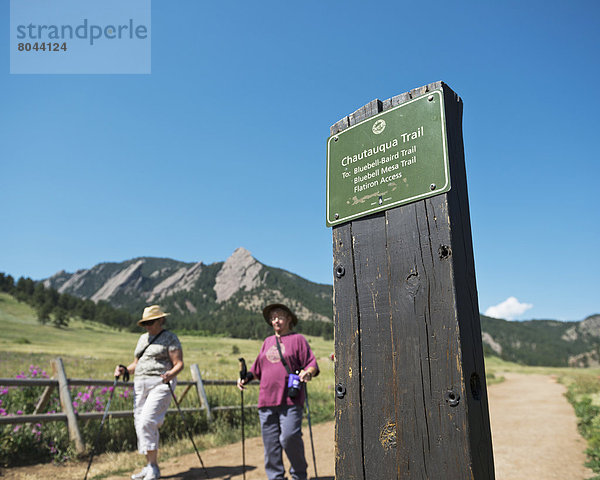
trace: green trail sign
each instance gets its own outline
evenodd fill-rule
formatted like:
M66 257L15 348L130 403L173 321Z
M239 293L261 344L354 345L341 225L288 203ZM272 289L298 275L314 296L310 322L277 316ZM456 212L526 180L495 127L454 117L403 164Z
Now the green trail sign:
M326 220L327 226L332 226L380 211L449 191L450 183L443 98L443 93L440 88L372 117L328 138L327 145L327 193Z

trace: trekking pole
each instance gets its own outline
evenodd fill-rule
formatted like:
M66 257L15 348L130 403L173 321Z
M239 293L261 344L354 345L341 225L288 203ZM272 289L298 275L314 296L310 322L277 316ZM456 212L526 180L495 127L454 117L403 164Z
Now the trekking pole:
M245 450L245 442L244 419L244 393L241 389L241 423L242 445L242 450L243 472L243 479L246 480L246 473ZM240 379L245 380L247 375L247 368L245 360L243 357L238 359L240 363Z
M191 431L187 427L183 413L176 398L172 387L170 382L165 382L168 386L171 393L173 399L177 407L177 409L180 415L185 429L188 434L194 448L196 454L200 462L204 472L207 479L209 476L197 448L195 443Z
M107 403L105 409L101 422L100 427L95 439L93 447L87 467L86 474L85 472L84 480L86 480L90 469L100 436L102 431L105 420L107 416L117 383L120 377L120 375L114 377L114 380L111 392ZM126 367L118 365L125 368L125 372L123 375L124 382L127 382L129 379L129 373Z
M309 404L308 395L307 385L305 381L304 385L305 391L305 397L307 413L307 417L309 429L310 438L312 455L315 474L315 479L319 480L318 479L317 467L316 465L315 450L313 440L312 428L311 421Z

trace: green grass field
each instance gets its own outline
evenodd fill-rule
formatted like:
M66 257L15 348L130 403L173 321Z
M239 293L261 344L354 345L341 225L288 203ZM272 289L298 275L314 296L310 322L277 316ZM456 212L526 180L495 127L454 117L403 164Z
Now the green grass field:
M142 329L137 333L120 331L91 322L72 320L68 328L57 328L53 326L39 324L32 309L8 295L0 293L0 327L3 333L0 339L0 375L10 377L34 363L50 370L50 359L59 357L63 359L68 376L74 378L88 378L111 379L114 366L119 363L128 364L133 358L133 351ZM237 379L239 367L238 357L243 357L250 363L259 351L262 341L239 339L182 335L180 338L183 348L186 365L198 364L204 379ZM307 337L319 362L323 374L315 379L315 384L333 383L333 364L328 358L333 351L333 342L317 337ZM179 379L191 380L189 368L185 368Z

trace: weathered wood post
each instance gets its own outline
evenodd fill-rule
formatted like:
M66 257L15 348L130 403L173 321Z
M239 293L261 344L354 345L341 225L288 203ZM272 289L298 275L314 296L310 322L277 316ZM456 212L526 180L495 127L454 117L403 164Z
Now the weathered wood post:
M55 387L53 386L46 386L40 398L37 403L35 408L33 414L36 415L41 412L45 408L49 401L53 392Z
M494 471L477 294L474 266L462 134L462 100L446 85L440 81L383 101L375 100L334 124L328 141L327 176L327 224L333 227L336 406L336 479L494 479Z
M67 423L70 440L74 442L76 451L79 455L85 453L85 447L80 432L77 421L77 417L74 411L67 378L61 357L51 360L54 376L58 381L60 402L63 410L67 417Z
M190 369L193 381L196 382L196 390L202 407L206 409L207 422L212 422L212 414L204 386L198 365L193 363L190 367Z

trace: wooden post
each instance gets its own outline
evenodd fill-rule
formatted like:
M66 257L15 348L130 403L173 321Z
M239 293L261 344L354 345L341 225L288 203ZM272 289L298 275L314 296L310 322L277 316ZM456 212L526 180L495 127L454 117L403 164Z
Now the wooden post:
M191 384L189 385L187 385L184 391L180 396L178 400L178 404L182 404L181 403L193 385Z
M57 378L59 387L59 396L62 408L67 417L67 423L70 440L74 442L77 454L83 454L85 449L78 426L77 419L73 407L68 382L61 357L56 359L52 360L52 365L54 373L54 377Z
M474 266L462 136L462 101L446 84L438 82L383 101L375 100L330 127L333 136L370 117L437 89L443 94L451 189L447 192L333 226L336 407L336 478L345 480L362 479L417 479L488 480L494 478L494 471L480 324Z
M210 407L204 387L199 369L197 364L192 364L190 367L192 378L196 383L196 390L201 404L206 410L207 421L212 421L212 416Z
M37 403L33 413L34 415L37 414L46 407L47 404L51 397L53 391L55 387L53 386L46 386L40 398Z

